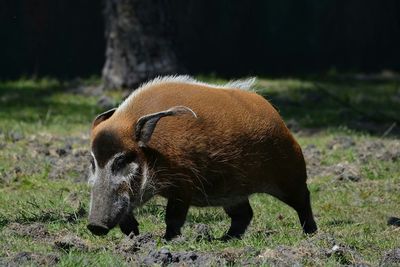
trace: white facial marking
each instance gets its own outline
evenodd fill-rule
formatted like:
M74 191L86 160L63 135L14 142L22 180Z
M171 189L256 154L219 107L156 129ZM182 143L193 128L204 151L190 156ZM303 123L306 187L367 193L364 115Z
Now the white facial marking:
M88 183L91 186L93 186L95 182L99 175L98 176L98 171L99 169L97 161L92 151L91 154L91 155L93 159L95 165L95 169L93 173L92 166L90 166L90 169Z
M90 197L89 213L90 214L91 214L93 203L92 199L93 201L93 192L91 192Z
M148 182L149 176L149 170L147 164L144 164L143 167L142 177L141 188L142 193L145 189Z
M104 167L105 168L99 168L99 169L98 173L99 177L107 177L110 186L114 189L116 189L122 182L126 182L129 183L131 176L135 174L137 168L138 168L137 164L133 162L124 166L120 171L119 169L117 173L112 173L112 167L114 163L114 161L118 158L125 154L123 153L117 153L110 159Z
M94 173L91 169L88 183L92 186L98 181L105 178L107 179L107 183L113 188L111 189L116 189L124 182L130 184L131 179L136 175L138 175L139 165L135 162L129 163L120 170L115 173L112 172L112 167L116 159L124 155L124 153L118 153L113 156L102 169L99 167L96 159L93 153L91 153L94 160L95 165L95 169Z
M98 183L102 183L103 185L107 187L111 190L118 190L121 185L125 182L128 184L130 190L134 197L131 201L135 201L136 205L141 205L145 201L149 199L153 195L149 194L149 189L151 189L152 175L150 167L145 163L141 166L136 162L131 162L127 164L117 171L112 172L112 169L114 162L117 158L125 154L123 153L119 153L113 156L107 163L103 168L100 168L92 152L92 154L95 164L95 172L91 171L91 175L89 179L89 184L93 186ZM93 191L91 197L89 211L89 215L92 208ZM135 185L134 180L139 181L140 178L140 184L136 184L137 188L130 188ZM130 197L129 192L124 192L126 195L126 197ZM139 167L141 167L141 173L139 173Z

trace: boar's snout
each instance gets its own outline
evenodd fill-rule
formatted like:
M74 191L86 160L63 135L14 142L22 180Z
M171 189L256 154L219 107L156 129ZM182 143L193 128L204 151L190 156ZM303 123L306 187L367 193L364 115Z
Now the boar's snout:
M95 235L100 235L98 236L105 235L109 232L109 228L105 227L107 226L91 223L87 225L87 227L90 231L92 233Z

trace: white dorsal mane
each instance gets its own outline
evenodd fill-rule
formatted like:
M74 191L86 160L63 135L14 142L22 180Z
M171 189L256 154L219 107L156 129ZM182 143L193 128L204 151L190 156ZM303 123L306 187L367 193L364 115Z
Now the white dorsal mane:
M187 75L181 75L177 76L175 75L173 76L160 76L153 79L143 84L137 89L130 94L120 105L116 111L117 112L123 111L133 100L137 95L144 91L152 88L153 86L166 83L176 83L191 84L205 86L213 88L226 89L235 89L251 91L254 84L257 78L252 77L247 79L239 80L233 80L225 84L221 85L212 84L199 81Z

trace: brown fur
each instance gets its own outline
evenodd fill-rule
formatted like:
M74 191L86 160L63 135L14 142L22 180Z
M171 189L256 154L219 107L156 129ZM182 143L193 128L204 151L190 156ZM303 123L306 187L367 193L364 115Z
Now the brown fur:
M146 162L150 169L151 178L150 182L157 194L170 198L178 195L181 201L198 206L222 206L227 207L244 201L251 193L269 193L298 210L307 208L308 191L306 185L306 169L301 149L291 134L278 113L269 102L256 93L234 89L218 89L204 85L174 82L166 82L153 85L148 89L137 94L123 110L118 110L109 118L94 126L91 137L94 154L104 162L117 151L135 151L142 162ZM174 117L167 117L160 119L146 148L139 147L134 137L135 124L141 116L166 110L174 106L187 106L197 114L197 118L189 115Z

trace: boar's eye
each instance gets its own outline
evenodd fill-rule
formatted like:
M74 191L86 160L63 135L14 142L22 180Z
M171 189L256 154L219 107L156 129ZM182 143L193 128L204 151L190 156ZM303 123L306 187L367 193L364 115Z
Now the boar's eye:
M123 168L125 164L125 156L121 156L117 158L116 158L113 163L111 169L113 173L117 172Z
M123 169L127 164L131 163L135 159L135 155L132 153L127 153L129 154L122 155L116 158L113 163L111 167L111 171L114 173L115 173Z

